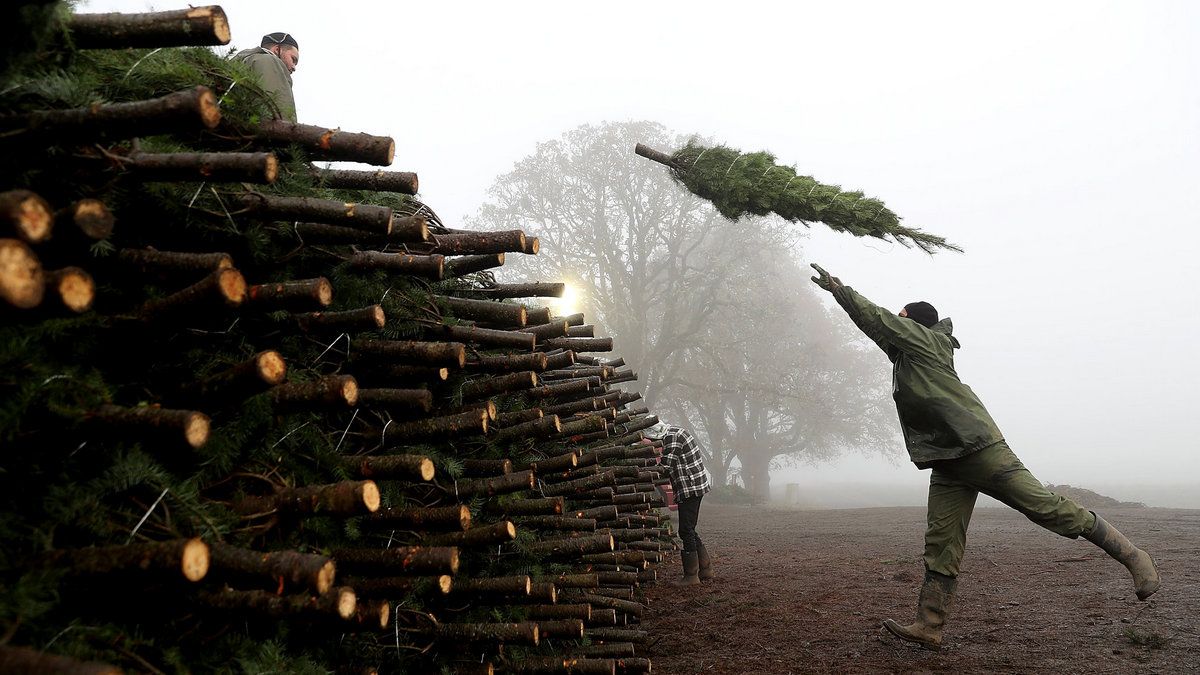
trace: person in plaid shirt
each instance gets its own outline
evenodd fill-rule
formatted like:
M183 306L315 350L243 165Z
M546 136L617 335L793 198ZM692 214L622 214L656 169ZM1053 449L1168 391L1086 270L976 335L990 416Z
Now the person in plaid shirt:
M661 464L667 468L679 516L679 535L683 543L682 560L683 578L674 585L692 586L713 578L711 558L696 531L702 496L711 490L711 481L705 468L699 447L694 437L682 428L660 422L643 433L648 438L662 440L663 444Z

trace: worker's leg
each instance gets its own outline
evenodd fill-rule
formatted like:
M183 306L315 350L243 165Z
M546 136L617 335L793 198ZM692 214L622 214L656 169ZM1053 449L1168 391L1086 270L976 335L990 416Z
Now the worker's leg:
M683 578L672 585L692 586L700 583L699 574L699 557L695 530L698 518L701 497L697 496L677 501L679 518L679 535L682 541L681 559L683 570Z

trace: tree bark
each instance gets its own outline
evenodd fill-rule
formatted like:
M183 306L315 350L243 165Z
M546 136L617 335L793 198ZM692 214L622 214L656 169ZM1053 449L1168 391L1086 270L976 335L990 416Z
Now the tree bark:
M573 469L578 465L578 455L573 449L572 451L548 458L534 461L529 463L528 467L538 475Z
M331 590L335 575L335 565L332 559L325 556L288 551L265 552L237 547L222 543L210 544L210 576L223 580L246 581L277 590L288 588L304 588L319 595Z
M579 658L560 656L527 656L520 660L509 661L511 672L523 675L616 675L616 661L609 659Z
M547 340L566 336L569 332L569 328L566 321L557 321L521 328L520 331L534 334L539 342L543 342Z
M592 658L621 659L635 657L635 647L633 643L617 643L610 643L590 645L579 649L578 653L583 656ZM589 637L592 633L591 627L595 625L615 625L615 612L614 610L613 615L614 624L587 621Z
M512 411L498 413L497 425L502 428L514 426L522 423L544 418L544 412L538 408Z
M530 283L515 283L511 284L501 283L479 288L471 288L453 289L454 293L477 295L495 299L502 299L536 297L561 297L565 291L565 284L561 282L534 282Z
M488 429L489 416L485 409L475 409L456 414L398 423L390 423L383 429L384 443L401 442L416 438L441 437L486 434Z
M582 639L584 632L584 622L579 619L561 619L557 620L542 620L538 621L540 634L543 639L548 638Z
M571 555L576 556L612 552L615 545L611 535L592 535L560 539L539 541L535 542L529 547L531 552L539 555L554 556L562 556Z
M398 217L394 214L390 233L371 232L344 226L312 222L298 222L294 224L293 230L298 238L306 244L353 244L366 247L373 246L385 246L389 244L409 244L426 242L430 236L426 219L414 216ZM435 256L417 256L423 258L427 258Z
M556 317L552 317L552 320L566 320L569 326L579 326L585 324L585 318L583 313L575 313L569 315Z
M85 422L88 428L107 435L126 435L148 443L162 443L174 446L184 445L197 450L208 442L211 426L210 419L202 413L190 410L163 409L158 407L142 406L129 408L105 404L86 415Z
M314 172L318 183L323 187L334 189L360 190L375 192L392 192L409 195L417 195L419 183L417 174L412 172L385 171L381 170L372 171L352 170L319 169Z
M91 309L95 296L95 284L91 275L81 268L72 266L56 270L44 270L45 289L42 306L51 306L64 309L73 313L82 313Z
M227 588L215 591L202 591L195 596L199 603L212 609L240 612L247 612L274 619L319 621L332 619L345 621L353 617L357 606L357 597L350 587L339 587L320 595L280 595L266 591L240 591Z
M546 529L566 531L594 531L596 527L596 520L563 516L531 516L520 519L519 525L537 529Z
M516 526L511 522L506 520L482 526L473 526L465 531L434 535L426 538L425 542L430 545L466 547L477 546L493 546L514 540L516 536Z
M298 328L306 333L328 334L333 333L351 333L365 331L374 331L384 328L386 321L385 313L381 305L372 305L358 309L330 312L319 311L302 314L296 316Z
M536 237L527 237L525 247L523 253L530 255L537 255L540 249L540 238Z
M225 45L230 41L231 33L225 13L220 6L204 6L178 10L132 14L112 13L71 14L67 21L73 45L81 49L114 49Z
M528 615L530 619L577 619L585 621L590 620L592 612L591 604L556 604L554 605L533 605L528 607Z
M532 581L528 575L480 578L460 578L453 584L452 593L457 594L486 595L506 595L529 596Z
M607 338L577 338L566 337L562 338L554 338L543 341L542 346L553 349L558 348L570 350L577 352L611 352L613 349L613 341L611 337Z
M532 489L535 483L534 472L526 470L482 479L461 479L455 482L454 493L460 497L491 496Z
M442 255L413 255L401 253L390 253L375 251L357 251L350 260L350 269L363 270L385 270L442 281L445 275L445 262Z
M672 169L680 169L669 154L661 152L643 144L639 143L635 145L635 153L646 158L664 165Z
M18 115L0 116L0 138L7 136L7 143L44 142L52 144L94 142L102 139L115 140L215 128L222 117L217 101L211 90L203 86L196 87L148 100L108 104L94 104L87 107L67 110L44 110Z
M332 303L333 295L332 285L325 277L320 277L312 279L297 280L248 286L244 307L265 312L280 310L297 311L318 310L327 307Z
M377 511L380 505L380 495L376 482L369 480L357 481L345 481L324 485L305 486L279 489L274 494L263 496L248 496L233 503L232 509L246 516L274 512L293 515L316 515L349 516L364 515Z
M523 305L490 300L480 300L440 295L431 295L433 299L446 308L456 317L472 321L481 321L505 327L524 327L527 321L527 310Z
M465 363L466 346L459 342L448 342L358 339L352 342L351 347L352 351L375 359L417 364L425 366L447 366L461 369Z
M503 642L536 646L539 642L539 633L537 624L532 622L523 622L519 623L440 623L434 630L434 634L438 639L467 642Z
M492 254L473 256L463 256L451 258L447 264L446 277L460 277L472 273L503 266L505 258L505 253Z
M9 645L0 645L0 672L19 673L26 675L122 675L123 669L109 664L91 661L83 661L68 657L36 650L32 648Z
M556 515L564 513L564 501L562 497L554 497L552 498L537 498L513 499L502 502L492 501L485 505L484 512L495 515L502 515L507 517L516 516Z
M385 479L419 481L431 481L435 474L434 464L428 457L420 455L366 455L362 456L342 459L343 465L350 474L365 479Z
M576 362L576 355L575 351L563 350L548 354L548 369L560 369L573 364Z
M274 119L261 122L258 131L259 138L274 146L298 145L304 148L312 159L357 162L386 167L392 163L395 144L393 138L359 133L354 133Z
M238 270L231 268L223 268L215 271L194 284L166 297L148 301L141 308L140 313L146 320L154 320L186 314L190 317L197 313L211 314L218 310L225 310L241 306L246 298L247 288L244 278Z
M651 637L649 632L635 629L619 629L615 628L607 629L597 628L588 630L589 637L594 640L601 640L607 642L628 642L643 645L648 643Z
M600 584L598 573L587 573L565 574L566 573L553 576L540 577L536 580L553 583L560 589L597 588Z
M461 394L464 399L475 399L489 397L508 392L529 389L537 385L537 375L532 371L515 372L492 377L480 378L464 383L461 390Z
M119 574L164 574L171 578L180 573L187 581L198 582L206 576L210 562L210 549L202 540L194 538L159 542L71 549L61 549L50 551L38 557L37 561L41 566L55 569L71 577L95 577Z
M397 365L384 365L364 364L360 362L351 364L351 369L360 383L378 387L395 387L399 385L410 387L415 384L444 382L448 380L449 368Z
M295 221L314 220L325 223L363 230L385 236L391 233L393 224L393 210L389 207L309 197L292 197L254 193L247 193L239 196L238 201L250 213L257 217L274 220Z
M612 369L605 366L597 366L593 367L578 367L566 369L548 370L542 373L540 377L545 380L567 380L581 378L599 377L604 378L612 375Z
M594 519L598 521L610 521L618 519L618 512L616 506L602 506L598 507L570 511L565 514L571 517L590 519Z
M388 575L456 574L459 564L459 552L457 548L450 547L400 546L385 549L379 548L335 549L331 554L341 572L353 574Z
M523 393L531 398L538 399L554 398L571 396L588 393L592 387L593 382L587 379L558 382L533 388ZM556 413L569 414L582 410L597 409L581 402L573 401L573 406L569 404L560 404L556 406L542 406L544 412L548 412L552 407ZM589 402L596 400L593 398L583 399Z
M615 551L609 552L596 553L585 555L581 558L581 562L594 563L604 563L626 565L642 566L646 561L646 553L639 551Z
M205 403L218 407L226 407L237 404L250 397L268 390L284 381L286 377L287 369L286 363L279 353L273 350L267 350L257 354L250 359L191 383L184 384L181 390L181 399L203 406Z
M448 530L465 531L470 528L472 519L469 509L463 504L443 507L393 507L380 510L362 520L366 524L408 529L419 531L430 530Z
M606 384L617 384L627 382L638 381L638 374L632 371L626 370L624 371L618 371L612 376L606 379Z
M357 403L358 395L358 386L354 377L343 375L323 376L311 381L280 384L270 390L270 399L276 411L282 413L306 410L318 411L353 408Z
M411 576L395 577L348 577L344 579L344 583L355 590L360 597L378 597L400 599L412 595L419 595L425 592L431 592L442 595L448 594L453 588L453 578L449 574L430 577Z
M523 252L526 245L526 234L518 229L509 231L479 232L466 232L451 234L434 234L432 243L435 251L445 255L480 255L513 252Z
M116 261L122 265L133 268L142 273L150 272L172 276L181 276L193 278L211 274L220 270L233 267L232 258L226 253L197 253L160 251L152 249L136 249L124 248L117 252Z
M594 607L602 607L614 609L640 618L645 613L645 606L640 603L626 600L623 600L593 593L579 594L577 601L586 602Z
M0 225L3 229L0 235L7 237L15 237L28 244L42 243L51 237L54 225L53 211L48 202L36 194L28 190L12 190L0 193Z
M19 309L32 309L42 302L45 289L44 274L40 261L31 249L22 241L15 239L0 239L0 298L12 307Z
M98 199L85 198L78 200L55 212L55 231L58 235L59 244L73 245L78 248L109 238L114 230L115 218L106 205Z
M123 164L124 168L145 182L237 182L259 184L273 184L279 175L279 163L274 153L147 153L137 152L128 156Z
M511 459L465 459L461 460L464 476L475 477L487 477L512 473L513 469L513 465Z
M589 433L606 431L606 423L604 419L599 417L590 417L563 423L562 428L561 435L565 437L571 437Z
M524 438L546 438L559 433L563 427L557 415L548 415L512 426L496 429L490 437L495 441L503 441Z
M577 338L590 338L594 337L594 325L586 324L582 326L569 327L566 337Z
M537 372L545 370L548 361L545 353L535 352L533 353L490 356L480 356L471 361L466 361L463 367L469 370L475 370L487 372L507 372L527 370Z
M359 389L358 405L363 408L410 412L429 413L432 408L433 401L432 394L428 389L372 388Z
M532 352L535 345L535 336L514 331L478 328L469 326L449 325L433 326L426 329L426 336L432 336L443 337L458 341L527 351Z

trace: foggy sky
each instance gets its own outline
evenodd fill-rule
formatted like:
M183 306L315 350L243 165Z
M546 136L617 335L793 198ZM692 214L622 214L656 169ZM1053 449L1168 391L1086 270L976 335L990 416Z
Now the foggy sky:
M1200 316L1200 216L1195 189L1200 182L1200 49L1193 37L1200 6L1189 2L819 3L561 3L326 3L297 0L287 3L225 2L237 48L253 46L266 31L292 31L302 46L295 91L300 121L396 137L396 168L420 173L422 198L452 227L478 208L491 181L543 142L583 123L647 119L680 133L698 133L747 151L766 149L819 180L880 198L908 224L945 236L967 252L930 255L876 240L861 240L815 225L800 257L819 263L874 301L892 309L922 298L955 320L958 374L982 397L1015 451L1040 480L1108 490L1119 498L1183 506L1161 486L1192 486L1189 506L1200 506L1200 442L1197 438ZM777 473L773 483L864 481L920 487L928 474L875 457ZM104 0L85 3L79 11L134 11L181 8L185 3Z

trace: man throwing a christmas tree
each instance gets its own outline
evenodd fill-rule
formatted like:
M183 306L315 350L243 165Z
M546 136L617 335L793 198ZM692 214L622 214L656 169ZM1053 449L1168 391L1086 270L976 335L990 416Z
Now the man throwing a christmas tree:
M980 491L1015 509L1040 526L1068 538L1085 537L1123 565L1131 572L1137 597L1143 601L1159 589L1160 577L1152 558L1099 516L1048 490L1024 466L1008 446L996 424L973 391L959 380L953 364L953 350L960 347L949 318L939 320L937 310L927 302L910 303L896 315L874 304L813 263L819 275L811 278L819 287L830 292L854 323L886 353L893 366L893 395L909 456L919 469L931 469L924 554L926 573L919 597L916 622L906 625L885 619L883 626L898 637L936 650L941 646L943 627L954 592L969 523L977 496Z

